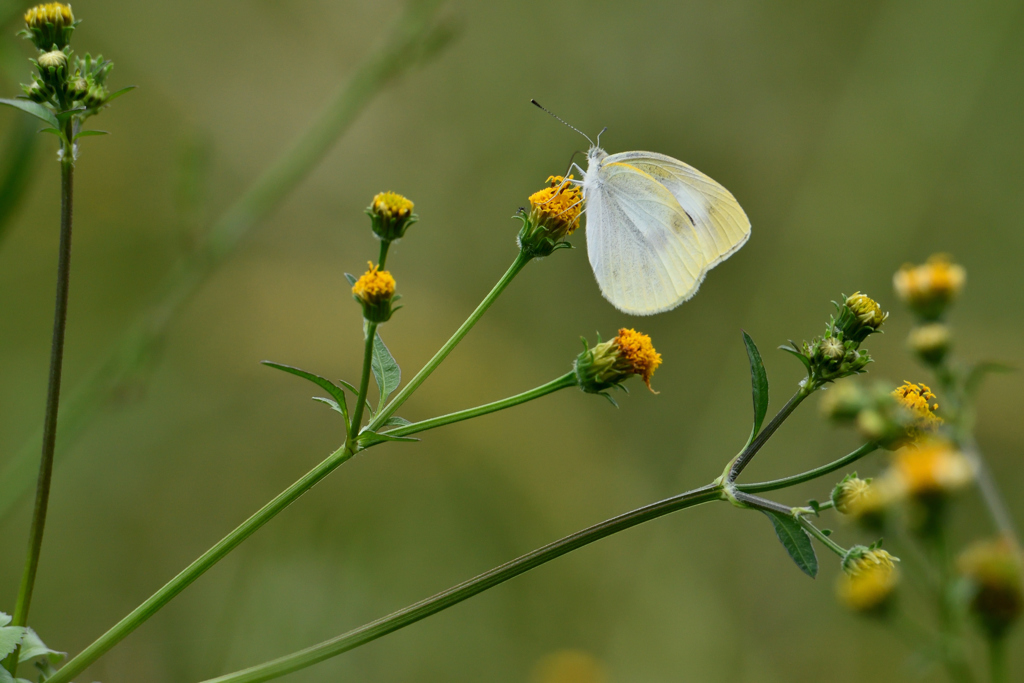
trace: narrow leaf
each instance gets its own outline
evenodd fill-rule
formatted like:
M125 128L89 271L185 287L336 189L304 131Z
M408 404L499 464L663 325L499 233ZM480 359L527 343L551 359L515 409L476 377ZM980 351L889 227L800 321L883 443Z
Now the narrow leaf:
M407 426L413 423L401 417L396 416L392 416L386 420L382 426L384 427L391 426Z
M58 129L61 127L55 115L49 109L38 103L29 100L11 99L0 99L0 104L4 104L19 109L36 117L42 120L54 128Z
M329 393L339 406L346 405L344 391L329 380L322 377L294 367L269 361L262 361L262 364L308 380L312 382ZM346 426L348 422L348 417L345 413Z
M359 392L357 388L352 384L344 380L337 380L341 385L352 393L354 397L358 397ZM368 399L364 399L364 404L366 408L371 414L376 414Z
M390 441L414 442L420 440L412 437L404 437L392 436L386 433L381 433L365 430L358 436L358 442L362 448L368 448L383 442Z
M760 430L767 412L769 401L769 388L768 379L758 350L755 343L744 330L742 336L749 360L752 386L752 396L754 412L754 419L753 426L748 443L752 442L754 438Z
M809 374L811 370L810 360L794 346L792 347L784 345L777 347L780 349L796 357L804 366Z
M107 135L110 133L106 131L96 130L83 130L74 136L75 140L82 137L95 136Z
M813 579L816 575L818 570L818 563L816 555L811 539L798 522L791 517L764 511L772 523L778 538L790 556L801 570Z
M401 372L398 364L382 340L378 333L374 340L373 354L371 366L373 374L379 389L379 402L378 413L384 405L387 399L397 388L401 380Z
M974 365L968 374L964 384L964 388L965 394L973 397L976 393L985 377L990 374L1015 372L1017 368L1004 363L989 361L983 361Z
M104 102L105 104L117 98L138 87L139 86L134 85L130 85L118 90L108 96Z
M351 274L346 272L344 276L349 283L350 285L354 286L357 281L357 277Z
M347 404L342 404L332 399L321 397L312 397L312 400L323 403L327 405L337 412L341 414L345 417L346 423L348 422L348 417Z

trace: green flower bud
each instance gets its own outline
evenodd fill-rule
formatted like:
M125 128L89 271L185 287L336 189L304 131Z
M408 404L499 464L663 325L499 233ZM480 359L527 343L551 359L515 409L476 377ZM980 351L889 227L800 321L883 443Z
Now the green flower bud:
M104 104L109 94L106 88L100 85L94 85L88 89L82 100L83 104L90 109L98 108Z
M869 405L870 399L864 390L856 383L847 381L836 384L828 389L823 396L821 407L823 414L827 417L838 422L846 422L856 419L860 412Z
M910 333L907 340L908 347L925 365L934 366L939 365L945 357L950 347L950 330L944 323L931 323L914 328Z
M834 323L834 327L844 340L851 340L859 344L871 334L877 332L889 315L882 312L880 305L875 301L863 294L857 292L845 300L844 304L840 308L839 318Z
M39 55L36 61L40 69L44 74L65 67L67 63L67 55L63 52L59 50L54 50Z

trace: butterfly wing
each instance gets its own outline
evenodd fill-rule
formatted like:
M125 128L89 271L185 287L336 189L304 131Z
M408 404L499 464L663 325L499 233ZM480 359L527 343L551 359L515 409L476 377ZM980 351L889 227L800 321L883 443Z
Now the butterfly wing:
M695 293L708 267L708 262L693 225L686 212L667 187L634 165L606 162L587 174L584 183L584 196L586 201L588 255L602 294L618 309L634 315L649 315L673 309Z
M732 194L720 184L691 166L669 156L651 152L635 151L615 154L607 157L606 163L626 163L648 174L667 189L682 207L693 226L693 231L707 262L708 270L727 258L740 248L749 238L751 227L749 219Z

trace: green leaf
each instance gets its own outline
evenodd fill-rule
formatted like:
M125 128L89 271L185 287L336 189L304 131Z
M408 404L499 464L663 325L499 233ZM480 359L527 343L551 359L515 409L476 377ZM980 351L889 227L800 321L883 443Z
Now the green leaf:
M312 382L329 393L335 401L339 408L344 410L343 414L347 428L349 420L344 390L325 378L294 367L269 361L262 361L262 364L294 375L308 380Z
M312 400L323 403L327 405L337 412L341 414L346 418L346 422L348 421L347 414L347 404L344 409L336 400L323 397L312 397Z
M19 109L36 117L42 120L52 127L58 129L62 128L57 118L49 109L38 103L29 100L11 99L0 99L0 104L4 104Z
M94 136L109 135L109 132L105 131L97 130L83 130L74 136L74 140L83 137Z
M26 679L20 678L16 678L12 677L10 673L4 668L0 665L0 683L33 683Z
M358 442L363 449L368 448L383 442L390 441L414 442L420 440L412 437L406 437L392 436L386 433L381 433L365 430L358 436Z
M139 86L131 85L118 90L108 96L104 102L104 104L108 103L113 100L138 87Z
M358 389L352 384L344 380L338 380L341 385L352 393L354 397L358 397L359 393ZM368 399L364 399L364 404L366 408L371 414L376 414Z
M357 277L351 274L346 272L344 276L349 283L350 285L354 286L358 279Z
M55 665L61 662L67 654L48 648L31 628L26 628L26 632L19 655L19 661L21 664L37 657L45 656L51 664Z
M397 388L401 380L401 372L398 364L382 340L379 334L375 334L371 367L373 374L379 389L379 402L378 413L383 407L387 399Z
M813 579L816 575L818 570L818 562L811 539L806 532L796 520L789 516L763 511L770 519L780 541L790 556L801 570Z
M19 646L25 634L25 627L11 626L0 627L0 659L5 658Z
M980 388L981 383L987 375L998 373L1008 373L1017 371L1017 368L1004 363L989 361L983 361L974 365L970 370L965 380L964 389L966 395L973 397Z
M768 379L758 350L755 343L744 330L742 336L749 360L752 385L752 396L754 412L754 424L748 442L748 446L760 430L767 412L769 400L769 388Z
M810 360L801 352L795 343L791 341L789 346L784 345L777 347L780 349L794 356L804 365L806 370L810 375L811 369Z
M392 416L387 419L381 427L398 426L407 426L413 423L401 417L396 416Z

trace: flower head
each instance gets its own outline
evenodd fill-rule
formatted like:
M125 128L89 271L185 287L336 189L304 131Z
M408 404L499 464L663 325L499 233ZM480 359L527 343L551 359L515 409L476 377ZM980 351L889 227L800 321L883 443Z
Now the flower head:
M852 576L857 576L879 568L892 570L900 560L883 549L863 546L854 546L847 553L842 562L843 571Z
M941 363L949 349L951 336L948 326L940 322L933 322L913 328L907 338L908 347L918 358L928 365L934 366Z
M853 340L859 343L872 333L877 332L889 315L883 312L880 305L874 300L858 291L846 299L840 313L840 317L836 324L837 329L842 332L844 338Z
M367 271L353 284L352 291L355 299L362 304L365 318L373 322L386 322L392 313L391 304L395 294L395 281L389 272L380 270L370 262Z
M42 54L37 58L37 62L40 68L44 70L60 68L66 66L67 60L66 54L60 50L54 50Z
M63 49L68 43L76 22L70 5L61 3L47 3L33 7L25 13L24 18L26 29L25 35L31 38L38 49L44 51L55 49Z
M925 432L934 432L944 421L934 413L939 407L929 386L922 383L917 385L906 380L903 385L892 392L899 405L910 413L914 423L908 430L908 436L913 439L918 438Z
M578 357L575 364L578 384L585 391L592 393L602 393L607 389L618 385L631 375L639 375L651 391L650 380L654 372L662 362L661 356L654 348L649 336L630 329L622 328L614 339L600 343L592 348L587 348Z
M950 303L957 297L964 285L966 278L966 273L963 267L950 261L950 257L945 254L936 254L931 256L925 264L917 266L906 264L895 274L893 280L895 290L902 300L921 317L927 320L933 320L941 317Z
M414 205L412 201L399 194L389 191L376 194L366 212L371 218L373 232L381 239L389 242L402 238L410 225L418 220L418 216L413 213Z
M869 565L855 574L845 573L840 575L837 585L837 592L840 599L850 610L865 614L881 614L889 604L899 579L899 573L891 563Z
M968 582L971 594L970 608L990 636L995 639L1001 638L1024 611L1024 577L1022 571L1024 560L1015 545L1007 538L976 542L958 557L957 567Z
M582 190L571 174L568 178L560 176L551 176L546 180L550 185L529 196L530 212L524 219L524 225L519 235L520 248L533 255L544 256L549 254L578 228L583 203Z
M966 458L948 442L933 438L904 448L897 452L888 475L900 491L911 497L920 499L941 495L963 487L973 479L973 470Z

